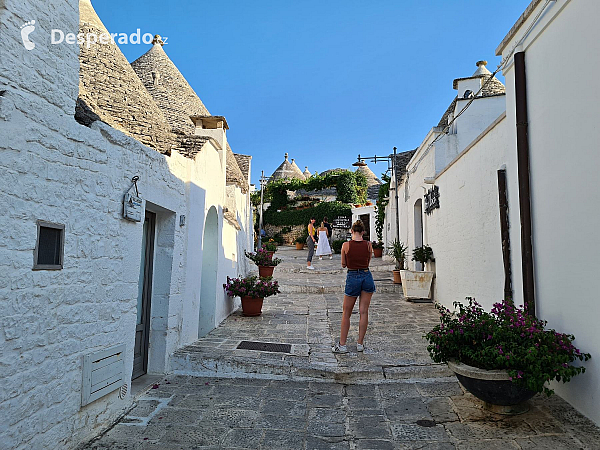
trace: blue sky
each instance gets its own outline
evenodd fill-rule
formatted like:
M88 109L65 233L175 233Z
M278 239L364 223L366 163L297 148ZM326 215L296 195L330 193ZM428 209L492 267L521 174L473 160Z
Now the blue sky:
M346 0L296 1L289 0L257 1L227 0L222 1L94 0L93 5L110 32L132 33L139 27L143 33L160 34L169 38L165 50L213 114L226 116L230 127L228 138L234 152L252 155L252 181L256 183L262 169L269 176L282 161L285 151L295 158L302 171L307 164L311 172L350 166L358 154L366 156L389 154L395 145L401 151L414 149L438 121L455 95L452 85L453 78L469 76L476 70L475 62L484 58L492 72L500 61L494 54L497 46L531 0L508 0L485 2L478 0L396 0L362 1ZM148 50L149 45L120 45L127 58L132 61ZM379 175L385 169L385 163L370 167Z

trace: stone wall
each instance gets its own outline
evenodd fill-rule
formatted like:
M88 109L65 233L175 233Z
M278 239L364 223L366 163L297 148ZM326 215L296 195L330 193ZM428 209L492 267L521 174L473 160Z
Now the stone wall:
M280 232L285 228L291 228L291 232L283 233L282 235L285 245L295 245L295 241L298 237L302 236L305 232L305 225L299 225L290 227L280 226L274 226L269 224L265 224L264 227L267 237L272 237L276 234Z
M174 151L169 157L151 149L100 121L85 127L74 120L79 81L78 46L50 44L50 29L78 30L78 2L74 0L48 0L43 9L34 0L7 0L2 14L0 48L0 206L4 212L0 217L0 302L3 311L0 321L0 418L0 447L13 449L70 448L101 431L131 405L131 396L120 399L115 391L81 408L83 356L116 344L126 344L124 364L127 379L132 371L143 224L122 219L123 195L130 188L133 175L139 175L138 187L147 209L157 214L153 292L151 308L149 372L162 373L168 370L168 356L179 347L196 339L198 332L200 274L202 269L204 217L211 206L218 211L219 228L223 229L223 207L225 199L224 150L209 141L193 160ZM63 270L32 271L38 219L65 225ZM216 286L243 270L231 251L226 255L221 233L218 253L210 256L218 261ZM218 323L238 305L217 288L214 324ZM36 48L27 52L20 38L20 26L35 17L37 28L30 36ZM237 211L246 214L241 205L248 202L242 198ZM240 239L235 232L226 239Z

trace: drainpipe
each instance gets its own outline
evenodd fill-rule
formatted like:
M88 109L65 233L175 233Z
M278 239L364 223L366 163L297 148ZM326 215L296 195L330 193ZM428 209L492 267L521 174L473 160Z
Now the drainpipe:
M516 112L517 154L521 235L521 248L524 307L530 315L535 316L534 265L532 243L532 228L530 182L530 167L528 133L528 119L525 52L517 52L514 57L515 77Z

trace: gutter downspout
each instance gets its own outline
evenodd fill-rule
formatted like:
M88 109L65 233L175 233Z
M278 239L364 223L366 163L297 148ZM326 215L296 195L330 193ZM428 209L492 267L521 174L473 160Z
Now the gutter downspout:
M514 54L515 80L516 114L517 154L521 234L521 249L524 305L527 312L535 318L535 288L532 231L531 200L530 189L530 167L528 133L528 119L525 52L521 51Z

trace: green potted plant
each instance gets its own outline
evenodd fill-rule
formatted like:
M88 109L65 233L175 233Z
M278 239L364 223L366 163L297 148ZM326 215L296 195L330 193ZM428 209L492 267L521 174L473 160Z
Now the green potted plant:
M396 239L395 239L388 248L388 256L393 257L396 263L396 268L393 272L394 284L401 284L402 282L400 271L404 269L406 256L407 246L402 242Z
M403 292L406 299L416 302L431 302L431 288L434 272L430 271L424 271L400 270L402 280ZM433 252L430 246L425 246L416 247L413 251L413 255L412 260L421 263L424 269L426 263L433 260Z
M308 237L308 233L305 229L305 232L297 238L295 239L296 249L297 250L301 250L303 249L305 244Z
M227 277L227 283L223 285L226 292L229 297L241 297L242 311L245 316L259 316L262 312L263 299L280 293L279 289L278 282L268 278L259 278L255 276L233 278Z
M382 257L384 246L383 242L379 241L372 241L373 254L375 258L379 258Z
M528 409L520 404L539 392L550 396L554 391L546 385L553 380L567 382L574 376L584 372L585 368L572 363L590 360L591 354L581 352L573 344L575 337L546 328L547 323L528 314L510 299L495 304L490 313L486 311L473 299L468 297L468 306L458 302L454 302L455 312L436 304L440 312L440 323L425 335L430 356L436 363L447 363L450 369L454 371L461 384L474 395L485 402L485 407L495 412L510 414L524 412Z
M263 248L264 249L260 249L255 253L249 253L245 251L245 255L257 265L259 270L259 277L271 277L273 274L274 268L282 262L282 260L278 258L273 258L273 255Z
M274 239L268 239L270 240L262 244L262 248L266 250L271 256L277 251L277 245Z

